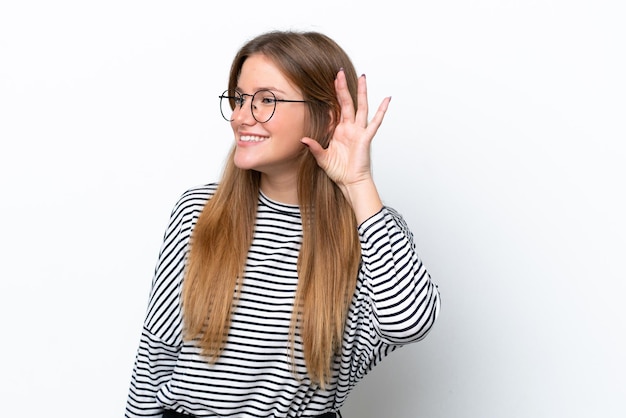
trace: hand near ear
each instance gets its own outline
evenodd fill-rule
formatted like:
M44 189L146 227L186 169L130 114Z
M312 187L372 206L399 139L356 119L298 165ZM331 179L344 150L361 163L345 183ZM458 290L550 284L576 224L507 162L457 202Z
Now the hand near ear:
M339 187L352 206L360 223L381 209L382 204L372 178L370 156L371 143L382 122L391 98L387 97L382 102L372 120L368 122L368 105L366 79L364 75L359 77L357 95L358 107L356 111L348 89L344 72L340 70L334 83L341 108L340 120L326 149L313 139L304 137L302 141L309 149L315 158L318 164Z

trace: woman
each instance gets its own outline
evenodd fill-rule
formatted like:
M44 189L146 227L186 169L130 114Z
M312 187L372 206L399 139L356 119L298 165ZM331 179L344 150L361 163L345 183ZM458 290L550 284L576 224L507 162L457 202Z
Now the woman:
M264 33L245 44L234 58L227 89L220 97L223 117L230 122L236 139L220 182L187 190L174 208L159 257L129 392L126 416L183 417L334 417L357 382L388 353L405 344L421 340L431 328L439 311L439 293L417 255L411 234L400 214L382 204L370 170L370 145L391 100L386 97L369 123L365 75L358 78L348 55L332 40L321 33L276 32Z

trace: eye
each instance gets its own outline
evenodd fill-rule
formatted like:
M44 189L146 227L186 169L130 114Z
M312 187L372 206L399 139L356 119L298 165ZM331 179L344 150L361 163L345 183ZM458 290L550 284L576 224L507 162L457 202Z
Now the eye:
M275 96L272 92L268 91L260 91L255 95L257 96L255 101L263 105L274 105L276 101L276 97Z
M235 105L242 107L241 106L243 105L244 99L242 96L237 95L230 98L234 101Z

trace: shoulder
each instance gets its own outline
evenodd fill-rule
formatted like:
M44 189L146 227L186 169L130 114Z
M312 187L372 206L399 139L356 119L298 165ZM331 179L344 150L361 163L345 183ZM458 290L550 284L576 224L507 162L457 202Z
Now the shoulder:
M176 203L172 212L173 215L180 213L194 212L202 209L206 203L215 193L219 184L215 182L192 187L186 190L181 194Z

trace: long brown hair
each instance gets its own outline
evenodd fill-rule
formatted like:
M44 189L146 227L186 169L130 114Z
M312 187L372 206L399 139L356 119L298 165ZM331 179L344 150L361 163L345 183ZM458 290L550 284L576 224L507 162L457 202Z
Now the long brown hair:
M347 311L355 288L360 258L360 245L354 212L337 186L317 164L311 153L303 149L298 174L298 198L302 220L303 238L298 261L298 282L290 336L293 345L297 329L301 335L305 361L310 378L323 387L330 380L333 358L340 350ZM224 168L224 172L216 193L205 206L194 228L182 297L186 340L196 339L204 355L212 362L216 361L224 348L230 325L234 297L237 298L247 254L252 240L260 183L260 173L252 170L241 170L233 164L233 148ZM334 80L339 69L343 68L356 107L357 76L350 58L332 39L317 32L274 31L260 35L246 43L235 56L231 68L228 88L235 90L244 61L252 54L261 54L269 58L302 93L307 106L308 136L317 140L323 147L327 147L340 115L340 109L334 86Z

